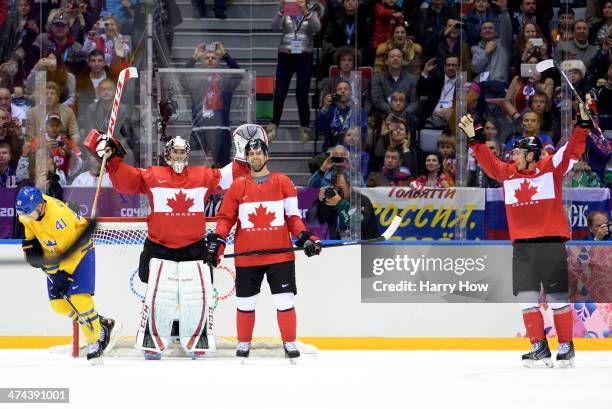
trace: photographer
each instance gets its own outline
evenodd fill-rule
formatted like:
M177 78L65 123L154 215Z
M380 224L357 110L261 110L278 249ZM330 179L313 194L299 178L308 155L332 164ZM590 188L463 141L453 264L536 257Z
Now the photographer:
M330 186L338 173L346 173L350 179L353 168L347 149L342 145L338 145L331 149L330 156L327 157L319 169L314 173L311 176L308 183L308 187L315 188ZM359 174L360 186L364 186L363 176Z
M336 93L327 95L323 99L323 105L316 118L315 123L315 131L317 134L322 133L324 136L323 150L343 142L345 132L352 126L353 118L351 105L352 91L351 85L348 81L340 80L336 85L335 89ZM361 129L361 135L367 135L368 125L368 120L366 110L361 110L361 119L360 123Z
M348 239L352 216L350 210L351 185L347 174L341 172L334 175L331 186L320 187L319 196L310 208L307 215L307 222L312 223L328 224L328 235L327 239L333 240L344 239ZM376 227L374 211L373 207L369 199L365 196L359 193L361 204L361 239L367 239L376 238L379 234Z
M418 175L421 152L418 146L412 146L411 135L405 122L392 118L383 121L381 129L381 136L378 140L375 149L372 168L376 168L381 167L384 161L385 151L388 147L396 148L401 154L401 166L409 170L411 175Z
M83 46L83 51L84 55L89 55L94 49L101 50L104 54L105 65L114 73L118 74L122 69L127 68L131 53L131 46L128 37L120 35L121 25L118 19L111 15L107 15L94 24L92 28L88 33Z
M607 212L601 210L597 210L588 214L587 219L587 224L589 229L589 233L585 240L594 241L599 241L603 240L607 241L612 240L612 226L609 220L609 217Z

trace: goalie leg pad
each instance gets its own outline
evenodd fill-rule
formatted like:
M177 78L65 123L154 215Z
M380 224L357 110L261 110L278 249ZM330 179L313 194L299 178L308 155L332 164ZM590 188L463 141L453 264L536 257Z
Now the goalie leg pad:
M178 263L171 261L152 258L150 264L150 276L146 295L144 301L138 332L136 346L141 349L159 352L163 351L168 345L178 300Z
M202 261L178 262L179 289L178 293L180 310L180 341L184 350L188 352L216 352L216 345L213 333L213 295L212 282L209 269Z

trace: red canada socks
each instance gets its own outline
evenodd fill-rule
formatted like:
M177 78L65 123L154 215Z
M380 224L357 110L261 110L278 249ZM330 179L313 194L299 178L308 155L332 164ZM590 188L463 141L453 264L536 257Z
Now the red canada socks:
M237 310L236 320L237 328L237 336L238 342L251 342L255 321L255 311L245 311Z
M554 323L558 338L559 343L566 343L572 341L573 335L573 320L572 311L571 307L567 307L557 311L553 311L553 315Z
M277 319L281 335L282 341L285 342L294 342L296 339L296 317L295 308L290 308L292 309L281 311L277 310Z
M544 322L540 309L535 310L529 310L523 312L523 319L528 336L532 344L541 341L545 339Z

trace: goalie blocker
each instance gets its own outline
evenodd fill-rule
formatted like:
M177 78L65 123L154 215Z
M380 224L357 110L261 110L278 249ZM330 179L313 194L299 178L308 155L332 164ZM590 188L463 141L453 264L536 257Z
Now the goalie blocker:
M102 131L94 129L91 129L83 142L83 145L100 160L102 159L107 150L110 150L111 154L109 158L115 156L124 157L126 153L125 149L117 139L108 136Z

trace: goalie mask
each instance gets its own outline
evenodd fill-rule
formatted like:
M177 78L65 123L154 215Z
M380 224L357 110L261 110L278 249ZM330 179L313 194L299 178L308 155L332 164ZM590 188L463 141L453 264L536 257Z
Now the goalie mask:
M239 161L246 162L246 156L245 149L248 142L253 139L258 139L263 141L266 146L268 143L268 138L264 128L259 125L253 124L243 124L236 129L233 134L233 140L236 151L234 159Z
M165 146L164 155L164 159L167 165L169 166L178 174L182 173L188 162L188 158L190 150L190 146L188 142L180 136L176 136L168 141Z

